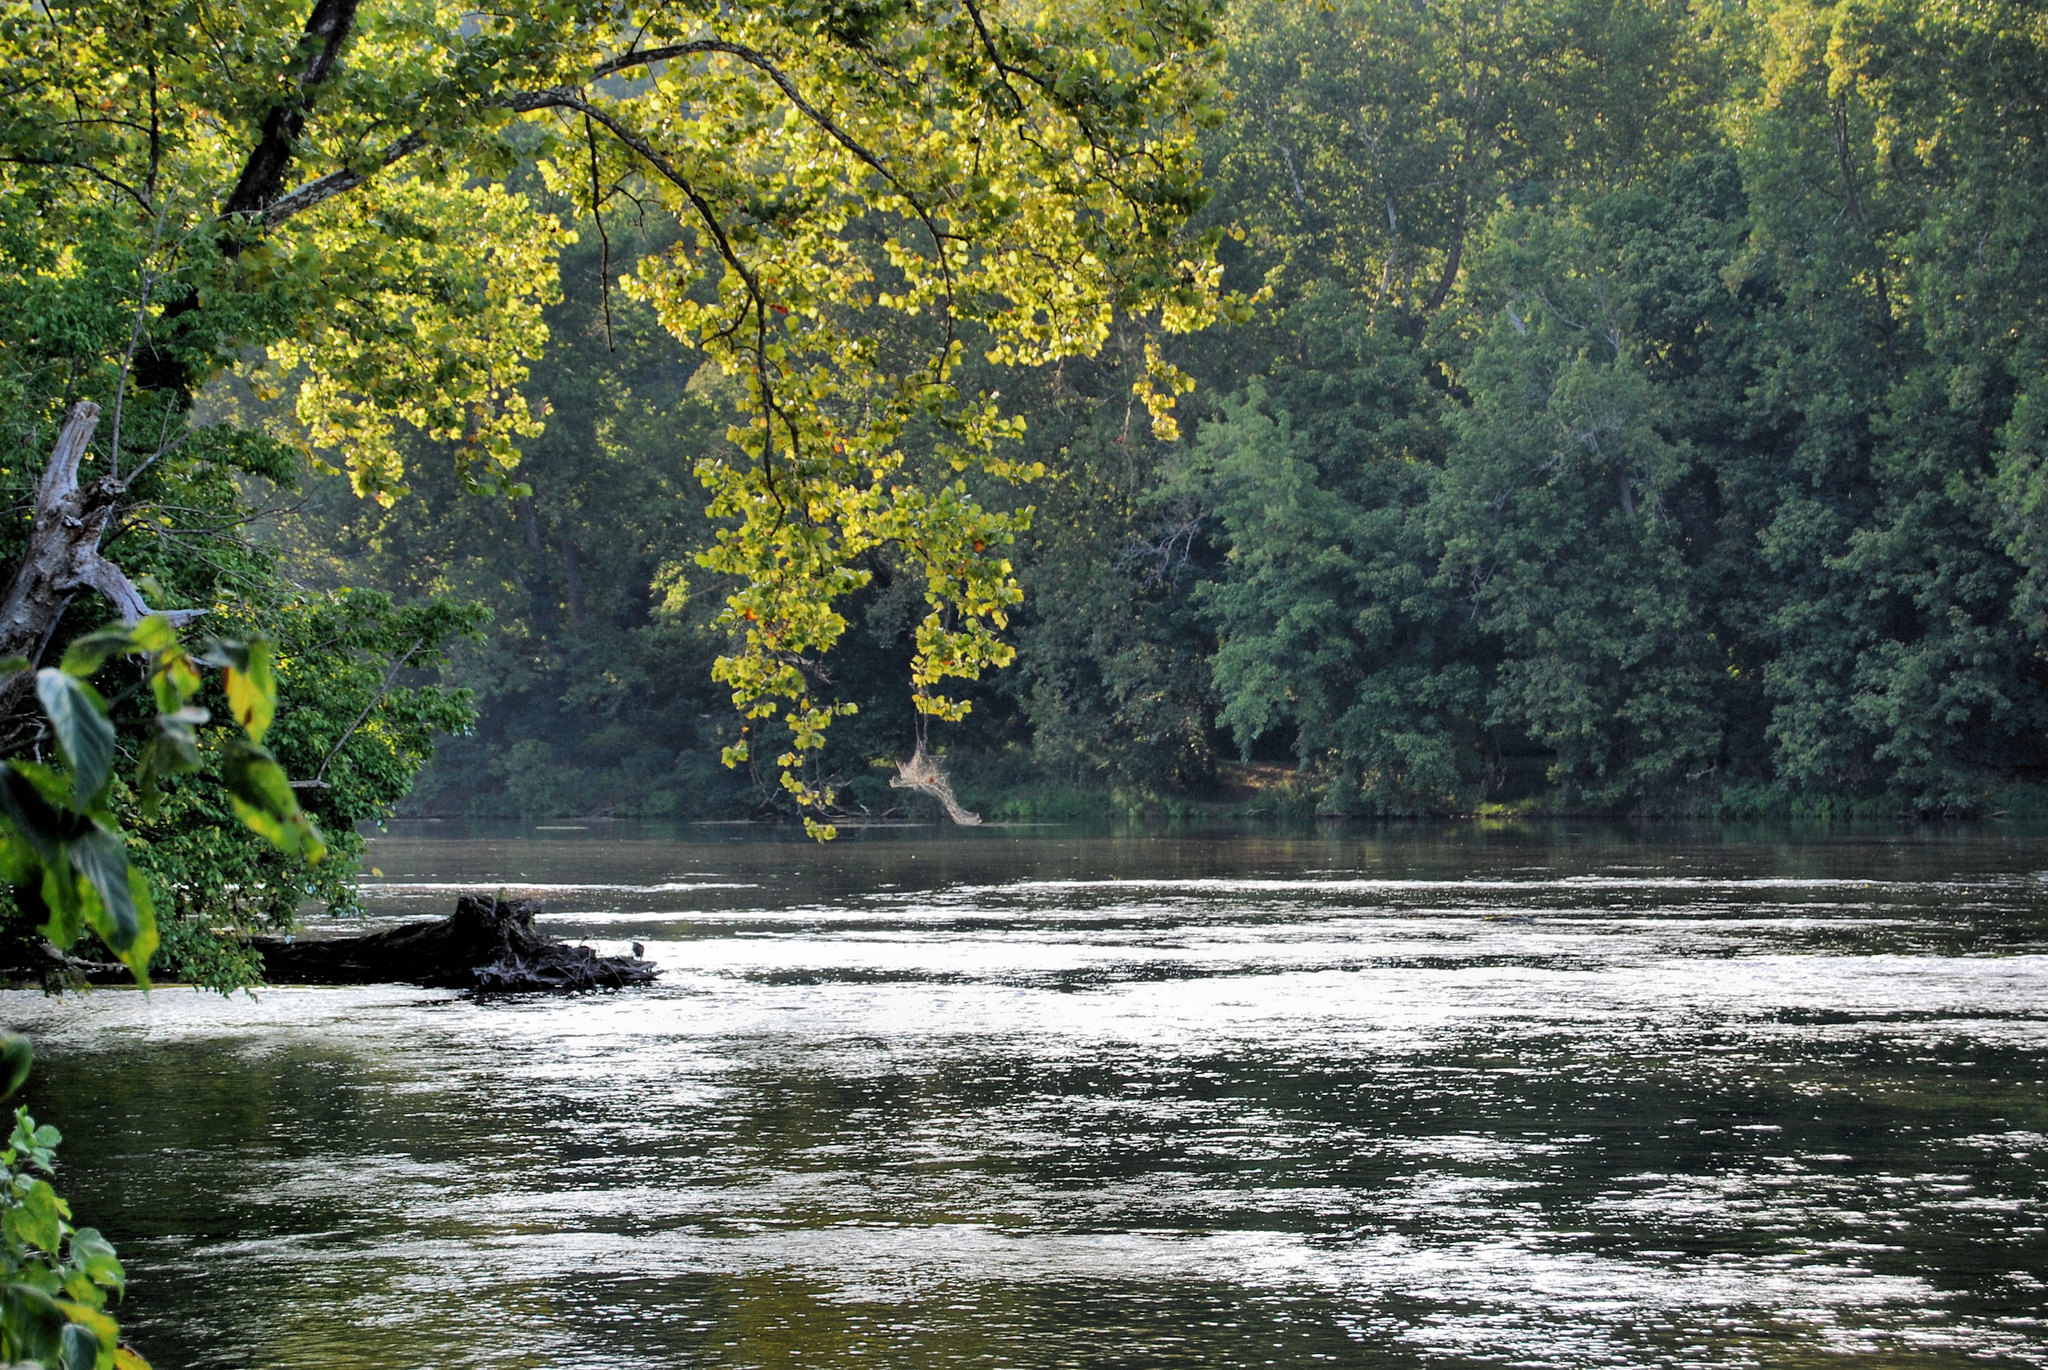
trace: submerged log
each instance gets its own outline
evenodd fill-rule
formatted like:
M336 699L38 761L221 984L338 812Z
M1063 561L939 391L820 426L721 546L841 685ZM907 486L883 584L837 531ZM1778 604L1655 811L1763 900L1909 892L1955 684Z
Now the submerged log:
M251 945L263 955L268 984L328 985L394 983L489 992L566 992L651 984L658 973L653 964L637 957L604 957L587 947L567 944L533 930L537 902L462 896L451 918L409 924L365 936L306 941L258 937Z

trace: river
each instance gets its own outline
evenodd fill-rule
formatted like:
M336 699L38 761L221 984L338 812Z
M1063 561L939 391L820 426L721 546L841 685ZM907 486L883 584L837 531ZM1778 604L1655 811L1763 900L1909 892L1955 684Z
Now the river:
M657 990L489 1003L405 988L4 996L6 1020L37 1039L31 1108L64 1130L61 1187L118 1245L134 1280L123 1322L159 1370L446 1367L1812 1366L2048 1366L2048 834L1992 827L1829 836L1542 825L1093 833L1061 827L865 830L826 847L750 828L400 825L372 842L367 900L378 919L446 913L457 890L502 887L546 900L550 930L613 951L640 940L666 972Z

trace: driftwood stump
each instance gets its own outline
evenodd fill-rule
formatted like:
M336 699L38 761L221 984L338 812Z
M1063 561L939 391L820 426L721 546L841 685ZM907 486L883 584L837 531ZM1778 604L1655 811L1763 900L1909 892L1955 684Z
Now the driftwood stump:
M604 957L587 947L569 945L534 931L533 920L540 904L464 895L451 918L409 924L365 936L308 941L258 937L251 944L263 957L268 984L326 985L399 983L490 992L565 992L652 984L658 972L651 963L636 957Z

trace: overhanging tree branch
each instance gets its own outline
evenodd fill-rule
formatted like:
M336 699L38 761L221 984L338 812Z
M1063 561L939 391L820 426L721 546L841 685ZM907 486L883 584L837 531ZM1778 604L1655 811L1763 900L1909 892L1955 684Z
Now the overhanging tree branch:
M333 72L355 22L358 0L317 0L307 22L299 48L308 54L292 95L273 106L264 119L257 144L251 149L235 186L221 207L222 217L259 216L282 193L284 177L312 109L317 91Z
M358 187L426 145L425 135L413 131L394 141L379 154L374 168L367 171L344 168L320 177L278 197L263 208L256 217L263 227L273 227L338 195Z

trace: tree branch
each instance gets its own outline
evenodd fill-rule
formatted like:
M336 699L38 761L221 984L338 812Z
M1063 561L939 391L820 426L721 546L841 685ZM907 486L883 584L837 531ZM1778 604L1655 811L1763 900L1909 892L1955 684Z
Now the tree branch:
M422 635L388 669L381 685L356 718L335 743L325 757L311 779L292 782L293 788L325 788L327 783L324 778L328 768L338 756L347 742L360 728L380 701L387 697L400 671L427 640Z
M273 227L334 197L362 185L379 172L388 168L426 145L424 134L413 131L394 141L379 154L375 168L367 172L344 168L320 177L274 199L255 218L265 227Z
M282 193L284 176L313 106L316 92L332 73L354 25L358 0L316 0L300 43L301 51L313 48L296 83L294 95L275 104L265 117L256 146L250 151L234 189L222 205L222 217L258 217Z
M98 547L107 524L119 508L127 485L110 476L80 488L78 472L100 417L99 405L83 400L74 407L60 433L39 486L26 550L4 600L0 600L0 657L20 656L36 663L74 594L84 589L97 592L112 603L125 622L134 622L152 612L140 591L120 568L102 556ZM18 673L0 684L0 713L10 712L27 687L28 674ZM180 623L204 614L204 610L175 611L169 616Z

